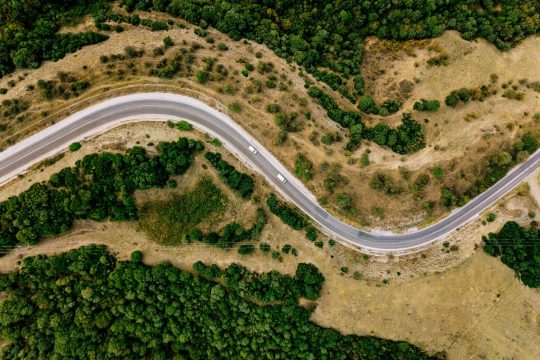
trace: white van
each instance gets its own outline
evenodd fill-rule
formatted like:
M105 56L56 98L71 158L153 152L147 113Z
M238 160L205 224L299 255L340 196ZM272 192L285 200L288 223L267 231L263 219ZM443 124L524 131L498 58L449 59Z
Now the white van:
M251 145L250 144L248 148L253 154L257 154L259 152Z
M283 175L279 173L278 172L277 176L279 180L283 183L286 183L287 181Z

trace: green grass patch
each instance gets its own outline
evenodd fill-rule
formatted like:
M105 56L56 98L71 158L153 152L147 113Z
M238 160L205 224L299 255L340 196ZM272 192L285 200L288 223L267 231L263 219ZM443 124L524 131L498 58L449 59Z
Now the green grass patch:
M220 189L214 184L210 178L204 177L192 188L181 194L174 194L170 199L153 201L144 204L140 211L140 227L152 240L161 244L170 245L180 244L183 238L189 230L203 222L211 219L223 213L227 206L227 199Z

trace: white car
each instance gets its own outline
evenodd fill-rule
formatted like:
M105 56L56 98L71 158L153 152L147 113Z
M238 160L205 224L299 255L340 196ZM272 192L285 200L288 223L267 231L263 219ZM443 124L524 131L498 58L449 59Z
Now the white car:
M283 175L279 173L278 172L277 176L279 180L283 183L286 183L287 181Z
M259 152L251 145L248 147L250 151L254 154L256 154Z

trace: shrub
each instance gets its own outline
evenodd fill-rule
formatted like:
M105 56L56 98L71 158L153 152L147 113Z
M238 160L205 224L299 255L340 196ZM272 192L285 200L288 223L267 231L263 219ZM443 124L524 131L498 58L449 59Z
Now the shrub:
M205 157L213 167L217 169L221 177L229 187L236 191L242 198L247 199L251 196L254 190L254 181L252 177L246 174L240 172L233 166L223 160L221 154L218 153L206 152Z
M163 43L165 47L170 47L174 46L174 42L170 36L168 36L163 39Z
M255 250L255 249L254 245L248 244L244 244L240 245L237 251L239 255L245 255L252 254Z
M266 203L271 212L282 220L282 222L297 230L303 229L308 223L303 215L302 215L294 209L282 202L277 199L276 195L273 193L267 197Z
M203 70L200 70L196 72L196 80L198 83L203 84L207 82L209 77L209 73L208 72Z
M270 103L272 104L268 104L266 108L266 111L270 113L278 113L282 110L281 109L280 105L275 103Z
M242 109L240 104L238 102L234 102L228 105L228 110L234 113L238 113L241 112Z
M176 123L176 128L183 131L191 131L193 127L190 123L185 120L182 120Z
M308 159L306 155L302 153L298 153L295 160L295 165L294 170L295 174L299 176L304 182L308 182L313 178L314 174L314 170L313 163Z
M72 152L74 152L80 149L82 146L79 142L75 142L71 144L70 143L69 150Z
M506 265L513 269L518 273L521 280L526 286L533 287L540 287L540 250L540 234L538 228L532 227L528 229L523 227L512 221L506 223L498 233L490 233L487 237L483 236L484 250L489 254L493 256L501 256L501 261Z
M440 106L440 102L437 100L431 100L421 99L420 102L415 102L413 106L413 109L419 111L425 111L434 112L438 110Z
M316 228L310 225L308 225L305 229L307 239L311 241L316 241L318 236Z

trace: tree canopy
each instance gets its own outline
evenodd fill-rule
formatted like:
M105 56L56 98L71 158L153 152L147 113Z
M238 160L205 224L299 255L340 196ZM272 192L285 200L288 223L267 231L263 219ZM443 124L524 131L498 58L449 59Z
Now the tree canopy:
M485 244L484 249L487 253L493 256L501 256L501 261L508 266L516 271L524 284L530 287L540 287L540 233L538 227L525 228L513 221L508 221L501 229L498 233L491 233L486 237L482 237Z
M251 272L241 266L234 264L223 270L197 262L193 268L203 276L178 269L167 263L154 266L145 266L141 252L134 252L130 261L119 261L108 253L105 247L93 245L51 257L37 256L24 259L22 270L0 276L0 291L5 292L7 297L0 305L0 336L4 342L0 354L4 358L30 358L141 359L294 359L439 359L445 356L430 357L416 346L402 341L392 341L370 336L343 335L332 329L322 327L309 320L313 306L306 308L298 305L299 298L316 299L325 279L314 265L299 263L294 276L282 275L274 271L261 274Z
M108 219L116 221L137 219L137 209L132 195L135 190L164 186L170 176L184 173L192 163L196 152L203 149L202 142L182 137L176 142L162 142L158 144L159 154L151 156L141 147L134 147L125 154L111 153L90 154L77 161L74 167L66 168L51 176L48 182L34 184L27 190L0 203L0 250L5 251L18 244L35 244L42 238L59 234L70 229L75 219L90 219L98 221Z

